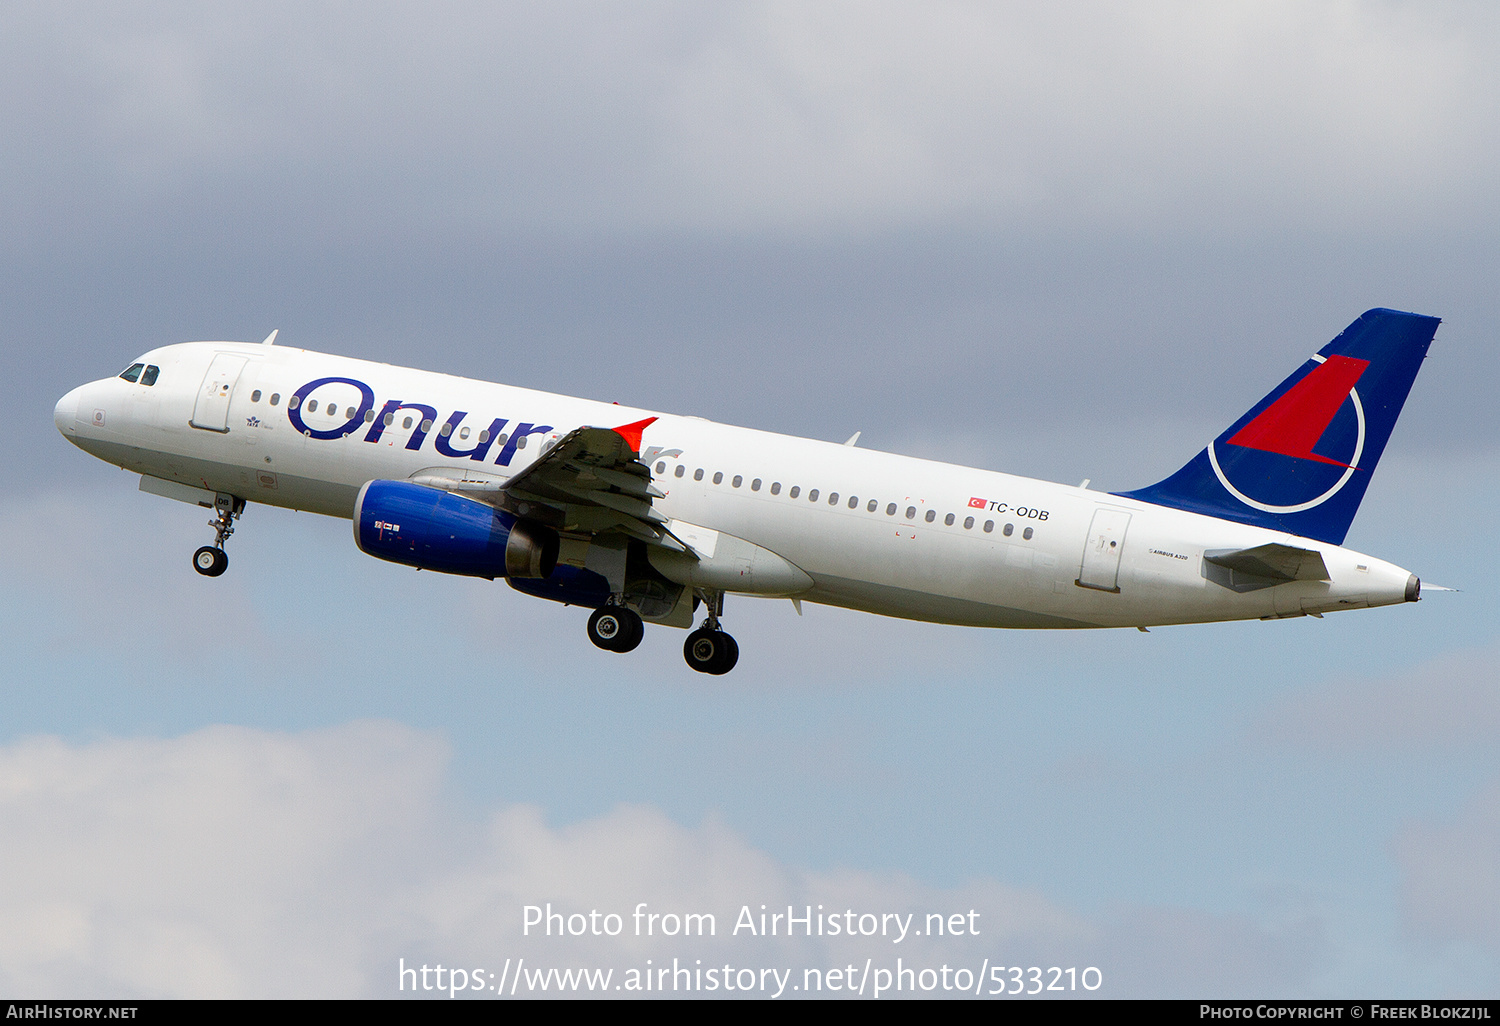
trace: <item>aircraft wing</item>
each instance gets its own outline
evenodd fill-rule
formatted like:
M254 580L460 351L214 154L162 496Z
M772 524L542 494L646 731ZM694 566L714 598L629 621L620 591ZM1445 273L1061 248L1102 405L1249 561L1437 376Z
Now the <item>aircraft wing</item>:
M665 495L651 483L650 469L638 459L642 432L656 417L615 428L587 426L571 430L528 466L506 480L484 472L438 469L415 476L413 481L454 491L564 532L590 535L617 532L652 543L681 548L665 528L668 519L653 508L652 501Z

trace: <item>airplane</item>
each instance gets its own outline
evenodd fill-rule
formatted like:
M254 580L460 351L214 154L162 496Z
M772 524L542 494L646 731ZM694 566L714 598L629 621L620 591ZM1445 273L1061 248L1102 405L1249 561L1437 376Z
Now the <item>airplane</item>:
M1419 600L1422 582L1407 570L1341 546L1440 322L1439 318L1375 308L1359 317L1173 475L1135 491L1106 493L874 450L809 439L276 345L276 331L261 343L190 341L151 350L117 375L74 388L55 405L56 428L83 451L141 475L139 490L211 508L215 538L191 559L198 573L215 578L227 569L225 543L251 501L351 519L360 551L420 570L504 580L522 593L590 609L587 636L598 648L623 654L640 644L646 623L692 629L700 605L707 614L683 644L687 665L705 674L726 674L738 660L738 643L721 627L726 593L806 601L928 622L1002 628L1120 628L1308 616Z

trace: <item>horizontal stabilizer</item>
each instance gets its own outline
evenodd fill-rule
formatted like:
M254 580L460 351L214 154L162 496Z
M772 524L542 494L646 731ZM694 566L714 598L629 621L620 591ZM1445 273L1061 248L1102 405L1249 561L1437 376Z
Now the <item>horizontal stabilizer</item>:
M1271 543L1245 549L1227 550L1210 550L1203 555L1207 562L1241 573L1278 581L1308 580L1313 581L1326 581L1330 579L1325 562L1319 552L1277 543Z

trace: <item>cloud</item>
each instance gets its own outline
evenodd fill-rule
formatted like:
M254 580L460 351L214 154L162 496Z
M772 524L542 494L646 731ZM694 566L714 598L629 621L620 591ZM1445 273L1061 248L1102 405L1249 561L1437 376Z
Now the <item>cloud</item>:
M1100 966L1107 995L1302 990L1316 933L1268 930L1240 917L1179 910L1137 909L1092 922L1031 892L983 879L939 888L893 873L847 869L813 871L780 863L712 817L697 827L682 826L652 807L623 805L604 815L554 827L531 805L500 807L477 822L444 801L447 748L437 736L387 722L360 722L295 735L219 725L169 739L100 740L79 745L37 736L0 748L0 908L0 988L48 996L388 996L400 992L399 966L462 966L467 980L486 983L511 960L527 959L533 968L594 967L625 973L671 964L796 969L845 967L906 968L967 969L968 979L1015 986L1012 976L980 973L988 966ZM790 910L850 925L861 935L786 936L786 923L760 918ZM681 929L689 912L714 916L712 936L685 938Z
M73 747L50 737L21 741L0 752L0 812L5 837L0 904L7 927L0 942L0 984L10 993L228 996L355 991L360 984L359 957L368 935L379 930L381 908L359 896L389 891L432 818L429 804L444 758L437 739L387 724L364 723L337 731L290 736L228 727L211 727L172 741L120 740Z
M422 10L262 5L252 9L146 10L89 4L28 14L5 55L16 103L0 122L20 155L10 184L45 206L62 182L90 183L106 204L208 202L217 214L269 193L298 211L293 223L363 224L565 230L815 232L956 221L995 224L1176 224L1255 229L1271 210L1325 225L1378 216L1387 224L1488 204L1484 171L1494 156L1494 19L1474 8L1434 14L1427 6L1245 2L1204 6L1157 3L1102 10L1094 5L756 3L716 9L676 2L552 7L450 3Z

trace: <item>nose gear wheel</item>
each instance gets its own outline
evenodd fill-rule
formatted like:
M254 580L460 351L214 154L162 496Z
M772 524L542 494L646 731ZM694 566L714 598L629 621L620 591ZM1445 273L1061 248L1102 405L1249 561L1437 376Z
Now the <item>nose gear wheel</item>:
M198 547L193 556L193 566L198 573L210 577L216 577L224 573L228 564L228 558L223 546L234 531L234 521L240 517L246 505L245 500L225 493L218 493L215 498L216 517L207 523L216 530L214 545Z

